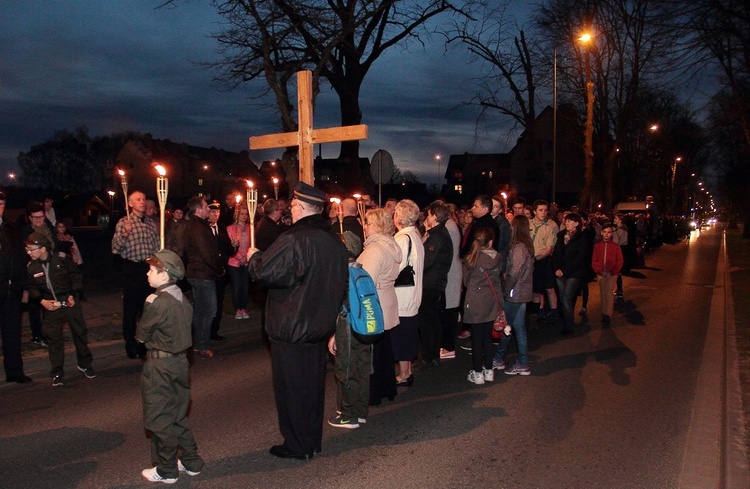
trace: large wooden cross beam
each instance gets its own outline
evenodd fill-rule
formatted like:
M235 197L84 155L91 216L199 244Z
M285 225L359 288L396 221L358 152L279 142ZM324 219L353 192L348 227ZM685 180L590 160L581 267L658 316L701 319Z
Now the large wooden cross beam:
M314 185L314 156L313 145L325 143L367 139L367 125L348 126L318 129L313 129L312 78L312 71L298 71L298 85L297 89L298 109L298 131L251 137L249 139L249 146L251 150L277 148L295 146L299 146L299 180L310 185Z

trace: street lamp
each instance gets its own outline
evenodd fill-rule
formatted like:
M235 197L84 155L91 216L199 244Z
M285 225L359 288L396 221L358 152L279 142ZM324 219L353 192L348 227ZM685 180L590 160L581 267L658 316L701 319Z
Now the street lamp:
M585 200L590 200L591 188L593 177L593 118L594 100L593 83L591 75L590 50L589 47L593 39L591 33L585 33L577 39L586 45L585 71L586 81L586 103L587 113L585 129L584 155L585 157L585 184L582 196ZM589 202L582 202L583 206L589 207Z
M435 158L437 165L437 180L438 192L440 192L441 188L441 183L440 185L441 180L440 169L440 165L441 155L436 153Z
M110 204L110 214L113 210L113 202L115 194L115 192L111 190L110 190L106 192L109 196Z
M677 156L675 159L672 163L671 166L672 175L671 176L671 184L672 190L674 190L675 184L676 172L677 164L682 161L682 157Z

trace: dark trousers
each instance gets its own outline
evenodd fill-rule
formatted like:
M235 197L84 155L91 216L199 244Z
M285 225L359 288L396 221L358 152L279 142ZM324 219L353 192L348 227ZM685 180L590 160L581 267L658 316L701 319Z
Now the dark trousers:
M228 279L226 275L216 280L216 314L212 321L211 330L211 335L212 337L218 334L220 327L221 320L223 316L223 306L226 287Z
M198 454L195 440L188 423L187 413L190 401L189 368L187 357L183 355L178 357L148 359L144 364L141 383L144 425L151 433L151 460L160 476L167 478L178 478L177 457L179 448L183 449L180 458L187 470L200 472L204 462Z
M455 351L455 342L458 326L458 322L459 308L453 308L447 309L443 308L440 312L440 319L442 331L441 347L449 351Z
M420 305L418 314L420 318L419 330L420 336L422 358L424 362L428 362L440 359L440 341L442 334L442 327L439 314L441 301L443 294L443 290L427 289L423 289L422 301Z
M345 318L339 317L335 337L336 347L335 366L334 371L337 387L337 406L341 413L342 418L348 419L367 418L368 412L370 395L371 353L371 346L360 343L351 333L350 326Z
M481 373L484 369L491 370L493 362L493 353L494 347L492 341L492 329L493 321L483 323L471 324L472 365L475 372Z
M153 289L149 286L147 277L146 275L149 269L149 265L145 262L135 262L128 260L124 260L122 266L123 292L123 338L125 342L126 351L132 356L145 353L145 349L135 339L136 326L142 312L145 300Z
M391 330L386 330L383 338L373 345L373 358L372 363L373 371L370 377L370 405L377 405L381 404L383 398L393 399L397 393L396 379L394 373L394 359L392 347Z
M68 321L77 355L77 365L83 368L90 368L92 363L92 355L87 345L87 330L80 303L76 302L74 306L58 309L54 311L45 311L43 321L42 331L49 345L49 357L51 364L51 376L63 374L64 361L63 322Z
M325 374L328 355L326 342L296 344L277 342L271 342L273 381L280 430L284 440L284 444L291 453L298 455L313 454L315 450L321 448L325 393Z
M24 306L28 314L29 322L30 329L32 334L32 338L37 338L42 337L42 308L38 302L29 302Z
M22 355L21 326L21 299L20 294L13 293L11 298L4 297L0 299L0 338L2 341L3 360L6 378L24 376Z

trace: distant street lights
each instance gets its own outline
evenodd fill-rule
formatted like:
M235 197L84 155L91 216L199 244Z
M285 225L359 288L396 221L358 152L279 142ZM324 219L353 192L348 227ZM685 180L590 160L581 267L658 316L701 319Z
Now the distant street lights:
M114 205L113 206L114 197L116 193L114 191L110 190L106 192L107 193L109 197L110 203L110 214L111 212L112 214Z
M441 167L440 163L441 159L441 155L436 153L435 158L437 166L437 178L438 194L441 190L441 186L442 188L441 181L441 176L440 169Z

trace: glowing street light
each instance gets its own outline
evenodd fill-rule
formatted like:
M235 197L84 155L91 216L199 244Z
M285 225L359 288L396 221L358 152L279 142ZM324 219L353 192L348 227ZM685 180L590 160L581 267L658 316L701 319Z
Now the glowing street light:
M581 35L577 40L586 45L585 72L586 80L586 115L584 150L585 162L585 185L582 194L583 198L589 200L591 192L591 187L593 179L593 121L594 99L593 81L591 74L590 51L590 46L593 41L592 34L587 32ZM582 204L588 208L590 202L582 202Z

